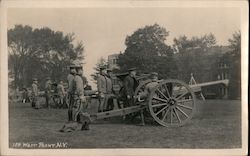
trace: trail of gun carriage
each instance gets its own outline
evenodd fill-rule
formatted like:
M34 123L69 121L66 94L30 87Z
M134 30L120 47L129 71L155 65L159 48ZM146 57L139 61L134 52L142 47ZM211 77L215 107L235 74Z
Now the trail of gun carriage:
M11 37L19 29L28 29L19 25L9 31L10 59L9 58L10 70L9 80L14 74L14 79L8 84L12 84L9 88L9 135L11 148L48 148L56 142L67 143L61 148L143 148L147 147L162 148L234 148L241 147L241 109L238 90L239 86L238 81L235 77L235 67L231 64L236 57L229 47L210 45L205 48L195 46L184 49L176 38L176 45L180 47L178 52L172 52L170 59L179 67L163 71L169 67L164 64L150 61L146 59L141 62L132 63L128 62L124 66L124 60L131 55L126 48L123 54L111 55L106 62L99 63L95 69L96 73L92 75L97 89L92 89L88 82L87 78L83 76L84 67L82 55L69 59L52 70L56 73L50 72L33 72L37 73L29 76L25 72L29 73L30 67L23 67L23 72L18 74L16 59L22 59L15 48L20 43ZM128 48L136 36L146 34L152 38L159 34L161 40L161 33L166 33L165 29L156 25L145 27L137 31L126 39ZM48 52L51 56L43 56L49 58L58 57L51 63L55 65L59 60L54 44ZM168 58L169 54L151 55L154 60ZM79 44L77 52L72 49L72 54L83 53L83 44ZM164 45L163 51L170 49L162 41L154 40L157 44ZM160 34L145 31L154 29L161 30ZM185 53L192 54L194 59L186 64L184 62L191 59ZM202 57L204 64L194 64L200 62L197 53ZM38 64L42 68L42 62L32 61L32 65ZM140 39L150 46L151 41ZM42 32L46 29L37 29L35 33ZM138 56L143 55L140 49L140 53L134 52ZM203 72L198 66L206 67ZM147 64L154 67L148 67L141 64ZM157 46L152 50L159 51ZM54 30L47 29L48 33ZM21 143L26 146L17 146ZM23 88L20 92L18 87ZM236 40L235 35L232 40ZM21 83L24 79L26 83ZM36 43L34 47L40 44ZM180 71L189 71L184 73ZM233 94L237 96L232 98ZM43 83L45 87L41 87Z

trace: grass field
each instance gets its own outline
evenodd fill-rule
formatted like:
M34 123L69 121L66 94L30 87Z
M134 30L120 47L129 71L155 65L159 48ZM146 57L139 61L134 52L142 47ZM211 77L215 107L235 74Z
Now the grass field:
M115 118L108 120L95 121L91 126L89 131L77 131L70 133L61 133L58 131L63 125L67 119L67 109L42 109L36 110L31 108L30 104L14 103L9 103L9 142L10 148L37 148L37 146L16 146L19 144L32 144L36 145L40 142L47 144L65 143L64 148L241 148L241 104L239 100L208 100L206 101L198 101L197 106L197 112L191 121L182 127L174 128L168 128L160 126L156 124L148 123L145 127L138 126L134 123L128 124L124 123L121 118ZM40 146L45 148L47 146Z

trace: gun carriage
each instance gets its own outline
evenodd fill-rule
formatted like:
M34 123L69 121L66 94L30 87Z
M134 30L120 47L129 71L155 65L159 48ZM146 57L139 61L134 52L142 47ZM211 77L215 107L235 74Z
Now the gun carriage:
M114 96L117 101L117 106L108 111L91 114L91 119L94 120L102 119L117 116L122 116L143 111L141 110L148 112L155 121L159 124L166 127L175 127L182 126L190 120L194 114L196 110L196 97L195 93L200 92L202 87L221 84L227 86L230 80L222 80L203 83L192 85L188 85L180 80L170 79L162 80L158 80L154 87L150 91L145 92L147 84L153 83L151 79L149 79L149 74L145 74L140 76L136 78L139 82L139 84L135 91L134 96L134 105L132 106L126 107L126 102L123 97L122 93L123 87L123 80L126 74L121 74L115 76L118 80L120 85L119 90Z

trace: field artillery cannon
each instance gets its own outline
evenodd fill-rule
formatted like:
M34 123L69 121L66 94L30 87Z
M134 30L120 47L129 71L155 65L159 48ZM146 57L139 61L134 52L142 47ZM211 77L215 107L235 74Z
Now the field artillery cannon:
M141 111L145 111L149 112L152 118L159 124L166 127L176 127L181 126L188 122L192 117L196 110L196 100L195 93L200 92L202 87L220 84L227 86L230 80L223 80L208 82L192 85L188 85L181 81L173 79L160 80L156 82L154 87L150 91L145 94L145 89L148 84L152 83L151 79L144 75L145 76L137 77L137 80L139 80L139 84L135 91L134 97L135 105L127 107L117 107L112 110L98 113L91 115L92 120L96 120L101 119L118 116L123 116L134 113L137 113ZM118 79L122 80L123 78L122 76L118 76Z

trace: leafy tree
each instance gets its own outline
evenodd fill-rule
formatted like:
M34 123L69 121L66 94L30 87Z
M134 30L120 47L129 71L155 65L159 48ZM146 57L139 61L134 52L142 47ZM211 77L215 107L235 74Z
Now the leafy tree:
M211 33L207 34L206 34L200 37L197 37L195 36L190 39L188 39L185 35L181 36L178 38L174 38L174 43L173 45L175 54L176 53L182 53L188 50L189 49L201 48L204 52L205 51L209 48L216 45L216 40L215 36Z
M131 67L136 67L139 73L148 73L153 71L158 72L160 77L164 77L165 78L170 76L174 77L175 64L173 60L173 51L170 46L165 44L166 38L169 34L169 33L165 28L161 27L157 24L153 24L155 25L146 26L137 30L131 35L126 37L125 43L126 47L124 53L120 54L118 58L118 64L123 72L124 71Z
M188 37L184 35L179 37L180 38L174 38L174 42L173 47L175 54L175 59L177 63L178 75L178 79L185 80L183 81L188 82L190 79L190 75L192 72L198 82L207 81L208 81L209 78L206 79L204 75L206 75L204 71L204 70L209 68L210 64L205 61L209 57L206 52L210 52L214 47L215 49L216 40L215 36L211 33L198 37L194 36L189 39Z
M241 33L240 31L236 31L232 36L233 37L228 40L229 44L229 48L231 49L231 53L233 56L240 57L241 51Z
M71 60L78 59L84 61L84 56L83 54L84 50L83 43L79 42L75 47L73 43L74 39L74 34L69 34L65 35L59 31L54 31L49 28L39 28L33 29L31 26L15 25L15 27L8 30L8 41L9 63L9 69L11 72L10 74L14 75L14 87L30 84L33 77L37 77L40 81L44 82L45 77L50 76L53 80L65 79L68 71L68 66Z
M107 68L108 66L107 60L105 60L102 56L98 61L95 67L94 66L95 73L93 74L91 74L91 76L94 82L97 83L97 77L100 71L100 67L104 67Z
M229 73L230 77L229 88L229 97L232 98L236 98L240 97L241 93L241 33L242 32L239 31L235 32L229 40L228 39L230 49L229 53L225 54L229 56L224 56L222 59L226 58L230 63Z

